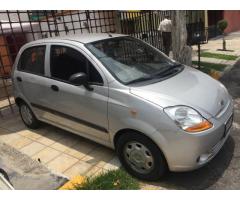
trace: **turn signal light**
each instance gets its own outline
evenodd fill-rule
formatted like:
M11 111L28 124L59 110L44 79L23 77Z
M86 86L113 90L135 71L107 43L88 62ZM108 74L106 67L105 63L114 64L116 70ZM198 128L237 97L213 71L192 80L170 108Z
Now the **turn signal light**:
M198 132L203 131L209 129L213 126L209 121L205 120L204 121L198 124L191 127L189 127L186 129L185 130L185 131L190 132Z

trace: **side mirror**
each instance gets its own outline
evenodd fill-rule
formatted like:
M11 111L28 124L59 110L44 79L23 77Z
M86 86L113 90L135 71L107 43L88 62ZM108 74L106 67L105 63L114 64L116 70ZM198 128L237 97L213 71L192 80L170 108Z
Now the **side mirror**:
M71 75L69 79L69 82L73 84L78 86L82 85L86 85L87 83L87 75L84 73L77 73L72 75Z
M77 86L83 85L87 90L91 91L94 89L88 85L87 75L85 73L79 72L81 73L77 73L70 76L69 81L71 83Z

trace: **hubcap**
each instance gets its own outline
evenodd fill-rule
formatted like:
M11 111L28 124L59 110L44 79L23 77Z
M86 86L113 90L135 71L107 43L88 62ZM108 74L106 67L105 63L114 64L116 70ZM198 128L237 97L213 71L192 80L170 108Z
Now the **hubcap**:
M33 120L32 115L30 110L26 105L22 105L20 109L23 120L26 124L30 125L32 122L32 118Z
M139 173L144 174L149 173L154 167L154 160L152 155L150 151L147 147L142 144L138 142L130 142L126 144L124 148L124 155L127 162L131 167L131 168Z

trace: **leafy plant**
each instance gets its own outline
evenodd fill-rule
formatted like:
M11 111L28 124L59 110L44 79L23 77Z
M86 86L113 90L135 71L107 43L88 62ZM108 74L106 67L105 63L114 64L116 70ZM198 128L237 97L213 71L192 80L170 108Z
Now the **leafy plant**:
M218 21L217 26L217 27L221 33L223 37L223 50L227 51L226 50L226 43L224 35L224 32L228 25L228 22L227 21L223 19L223 20Z
M89 178L87 178L85 182L83 184L75 186L75 189L80 190L135 190L140 188L139 182L122 169L117 169L119 170L112 170L101 174L95 177Z

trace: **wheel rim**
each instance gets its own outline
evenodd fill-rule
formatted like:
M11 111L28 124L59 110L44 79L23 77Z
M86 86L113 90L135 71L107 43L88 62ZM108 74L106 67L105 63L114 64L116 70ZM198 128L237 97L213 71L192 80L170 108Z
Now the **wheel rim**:
M20 109L23 120L26 124L30 125L32 123L33 117L30 110L26 105L22 105Z
M151 172L154 167L154 159L149 149L144 145L138 142L130 142L126 144L124 148L124 155L127 162L133 170L134 170L139 173L144 174Z

